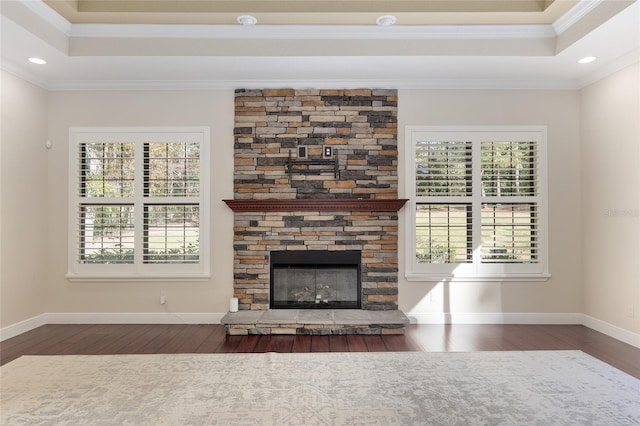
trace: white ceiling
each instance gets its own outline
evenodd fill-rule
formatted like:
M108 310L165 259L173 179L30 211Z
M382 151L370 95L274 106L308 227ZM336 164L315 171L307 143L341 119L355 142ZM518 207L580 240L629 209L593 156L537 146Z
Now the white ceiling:
M504 88L573 89L582 87L638 60L640 56L640 9L637 1L615 0L584 0L552 24L518 25L415 25L390 27L330 25L258 25L254 27L227 25L71 24L39 0L3 0L1 28L2 68L49 90L199 89L249 87L365 87L430 88ZM26 59L32 56L42 57L49 62L43 66L31 65ZM580 65L576 60L587 55L599 57L595 63Z

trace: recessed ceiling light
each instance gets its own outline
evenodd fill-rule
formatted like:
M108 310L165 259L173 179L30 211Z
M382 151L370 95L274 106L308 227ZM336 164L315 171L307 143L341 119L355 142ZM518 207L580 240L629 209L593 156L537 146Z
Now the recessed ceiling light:
M242 25L245 26L249 26L257 24L257 20L258 19L253 16L249 15L241 15L237 17L237 22Z
M390 26L396 23L397 19L395 16L391 15L381 15L383 16L379 16L376 20L376 24L380 26Z
M34 64L43 65L47 63L46 60L36 57L31 57L27 59Z
M581 64L587 64L595 61L596 59L596 57L592 56L588 56L580 59L577 61Z

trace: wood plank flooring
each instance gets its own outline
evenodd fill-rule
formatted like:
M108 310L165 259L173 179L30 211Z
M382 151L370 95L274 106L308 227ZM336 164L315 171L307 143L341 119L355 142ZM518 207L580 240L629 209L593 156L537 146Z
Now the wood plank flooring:
M102 325L46 325L0 343L0 366L23 355L118 354L287 352L335 352L418 351L449 352L475 351L544 350L581 350L635 377L640 379L640 349L632 346L580 325L408 325L405 335L347 335L325 336L295 335L268 335L226 336L223 325L136 325L130 324Z

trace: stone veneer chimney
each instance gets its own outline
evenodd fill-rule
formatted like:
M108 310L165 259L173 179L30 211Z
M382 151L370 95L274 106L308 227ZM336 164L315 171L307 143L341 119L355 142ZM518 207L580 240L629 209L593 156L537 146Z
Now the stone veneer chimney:
M405 201L397 199L397 90L362 89L352 90L238 89L235 94L234 200L224 200L235 211L234 232L234 296L239 298L239 309L264 310L269 309L269 252L276 250L362 250L362 308L369 310L397 310L398 272L397 238L398 228L397 211ZM297 159L299 145L306 147L307 159ZM331 158L326 158L325 147L330 147Z

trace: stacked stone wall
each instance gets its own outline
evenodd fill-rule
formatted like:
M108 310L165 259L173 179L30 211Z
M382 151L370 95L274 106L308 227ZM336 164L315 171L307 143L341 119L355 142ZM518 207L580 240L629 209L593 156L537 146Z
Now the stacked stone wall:
M238 200L347 199L397 199L397 92L393 90L360 89L350 90L239 89L235 95L235 129L234 198ZM284 211L280 212L235 212L235 239L234 292L240 303L240 309L263 310L269 308L269 252L276 250L362 250L362 302L364 310L397 310L397 213L385 212ZM330 146L338 165L337 177L334 169L321 165L303 165L287 172L287 162L295 163L299 146L306 146L308 154L307 160L326 160L322 147ZM317 167L311 174L299 173L295 170L309 170Z

